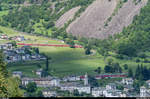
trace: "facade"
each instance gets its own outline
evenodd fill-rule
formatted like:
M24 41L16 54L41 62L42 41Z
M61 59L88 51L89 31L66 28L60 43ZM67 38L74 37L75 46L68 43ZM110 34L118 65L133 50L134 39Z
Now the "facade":
M58 94L54 91L47 90L43 90L42 92L45 98L46 97L56 97L57 95Z
M30 82L35 82L36 83L38 87L44 87L57 86L55 87L60 86L60 80L59 79L55 79L48 77L46 78L24 78L20 79L22 80L22 85L26 85L25 86Z
M40 78L42 74L42 69L38 69L36 72L36 76L37 74Z
M24 36L16 36L11 38L13 39L11 40L19 41L20 42L25 40Z
M12 44L8 44L10 43L6 44L0 44L0 49L5 50L12 50Z
M116 90L116 84L112 83L108 83L110 84L106 85L106 90Z
M150 90L146 89L143 85L141 88L140 86L140 97L150 97Z
M33 78L29 78L25 77L26 78L22 78L21 81L22 85L25 86L29 83L32 82L34 82Z
M78 90L80 94L83 92L89 94L91 93L91 87L89 86L78 85L78 86L73 85L71 86L63 86L59 87L62 89L60 90L72 92L75 90Z
M133 84L133 79L131 78L124 78L123 80L122 78L122 83L125 84L130 85L128 84Z
M146 83L150 89L150 80L147 80Z
M87 86L88 84L88 76L86 72L84 80L84 85Z
M8 36L6 34L2 34L0 37L2 39L8 39Z
M98 87L94 87L96 88L92 88L92 93L91 91L92 95L92 96L97 97L103 96L103 92L105 89L106 88Z
M80 81L80 76L71 76L67 77L65 77L64 76L63 81Z

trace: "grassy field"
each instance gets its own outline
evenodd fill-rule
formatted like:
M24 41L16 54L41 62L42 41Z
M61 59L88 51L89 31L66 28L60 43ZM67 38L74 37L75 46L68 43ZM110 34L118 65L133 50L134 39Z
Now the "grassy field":
M6 11L0 11L0 17L1 17L8 14L8 13L7 9Z
M50 62L50 64L49 69L52 75L58 76L62 76L70 74L85 74L85 72L87 72L91 74L94 74L93 70L94 70L99 66L104 66L104 63L99 57L95 56L86 56L84 53L84 49L77 48L73 49L71 48L53 47L38 47L41 53L45 53L47 55L52 58L52 62ZM0 26L0 30L7 34L9 35L7 36L11 36L22 35L26 37L24 38L29 38L32 40L23 42L24 43L34 43L51 44L63 44L63 43L59 41L53 40L43 37L39 37L26 34L20 34L20 33L15 31L11 29ZM11 71L19 70L24 72L22 73L24 73L29 76L32 76L32 71L38 69L37 65L32 65L26 64L28 65L23 65L19 63L20 64L13 64L7 68ZM43 63L40 63L42 67L45 66L45 63L41 62ZM5 41L0 41L2 43ZM7 42L6 40L5 42Z
M78 48L71 48L53 47L38 47L40 52L40 53L44 53L48 56L52 58L49 65L49 71L52 75L56 76L60 76L60 77L73 74L80 75L82 75L86 73L87 72L92 75L97 74L93 71L99 66L103 69L106 63L104 61L104 57L100 56L101 55L88 56L84 54L84 49ZM37 64L39 64L43 67L45 67L45 62L43 61L33 61L31 62L25 62L22 64L23 63L12 64L8 66L8 70L11 72L12 71L23 71L24 75L32 77L36 77L35 73L33 72L40 68ZM62 42L50 39L45 37L29 35L30 34L22 34L11 29L5 27L1 27L0 25L0 30L9 35L10 36L22 35L26 38L32 40L23 42L21 43L34 43L51 44L63 44ZM135 67L139 64L131 60L120 60L113 57L112 57L115 61L119 62L122 67L124 64L128 64L131 69L135 70ZM149 67L150 65L149 63L144 63L142 64ZM9 42L5 40L4 40L3 39L0 43Z

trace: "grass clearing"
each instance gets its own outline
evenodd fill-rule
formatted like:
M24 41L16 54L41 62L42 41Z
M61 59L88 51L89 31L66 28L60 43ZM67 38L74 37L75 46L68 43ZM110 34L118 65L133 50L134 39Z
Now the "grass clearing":
M103 70L105 65L104 57L97 54L93 56L91 56L85 55L84 50L83 48L76 48L58 47L54 47L40 46L39 49L40 53L44 53L48 56L52 58L49 65L49 71L52 75L61 77L74 74L78 75L82 75L86 73L87 72L92 75L97 74L93 71L98 67L101 67ZM9 35L9 36L13 36L22 35L26 37L24 38L28 38L32 39L30 41L20 42L23 43L31 43L54 44L64 44L64 43L44 37L40 36L35 36L27 34L22 34L13 30L12 29L0 26L0 30ZM25 64L25 65L21 63L15 64L11 64L11 66L8 66L8 70L11 71L23 71L23 74L30 77L36 77L35 73L31 71L35 71L40 68L36 65L39 64L44 68L45 68L45 61L40 62L42 61L35 62L37 61L32 61L31 64ZM137 63L132 60L123 60L117 59L113 57L113 59L117 62L119 62L122 67L124 64L128 64L129 68L131 68L135 71L136 66L140 63ZM150 63L144 63L142 64L148 67L150 66ZM8 42L6 40L1 40L0 43ZM37 64L34 63L36 62ZM126 70L125 72L127 72Z
M3 11L0 11L0 17L1 17L8 14L9 11L7 10Z
M101 58L94 56L88 56L84 54L84 49L77 48L73 49L74 48L60 47L40 47L42 46L38 47L40 52L45 54L52 58L52 62L50 62L49 70L52 72L50 73L56 76L64 76L70 74L85 74L85 72L89 72L90 74L94 74L93 70L97 68L99 66L104 66L104 62L99 59ZM31 40L32 41L27 41L21 43L34 43L51 44L65 44L59 41L49 39L45 37L38 36L34 36L26 34L20 34L20 33L8 28L0 26L0 30L2 30L2 31L10 36L14 36L21 35L25 37L26 38L30 38ZM28 75L29 76L33 75L32 71L37 69L39 68L35 65L29 65L31 66L20 64L22 63L18 63L18 65L16 64L12 65L14 66L10 66L7 68L11 71L17 71L15 70L22 71L23 71L23 73ZM41 62L43 63L40 63L43 68L45 65L45 63Z

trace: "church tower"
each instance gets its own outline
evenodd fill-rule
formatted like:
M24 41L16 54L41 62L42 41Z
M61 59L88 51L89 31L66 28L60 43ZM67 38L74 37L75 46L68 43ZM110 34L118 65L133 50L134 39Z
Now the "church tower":
M84 80L84 84L85 86L88 85L88 76L86 72Z

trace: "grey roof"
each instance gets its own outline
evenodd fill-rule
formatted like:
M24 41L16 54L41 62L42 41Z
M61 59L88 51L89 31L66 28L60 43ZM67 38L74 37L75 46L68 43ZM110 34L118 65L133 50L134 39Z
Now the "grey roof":
M22 72L20 71L14 71L13 74L22 74Z

